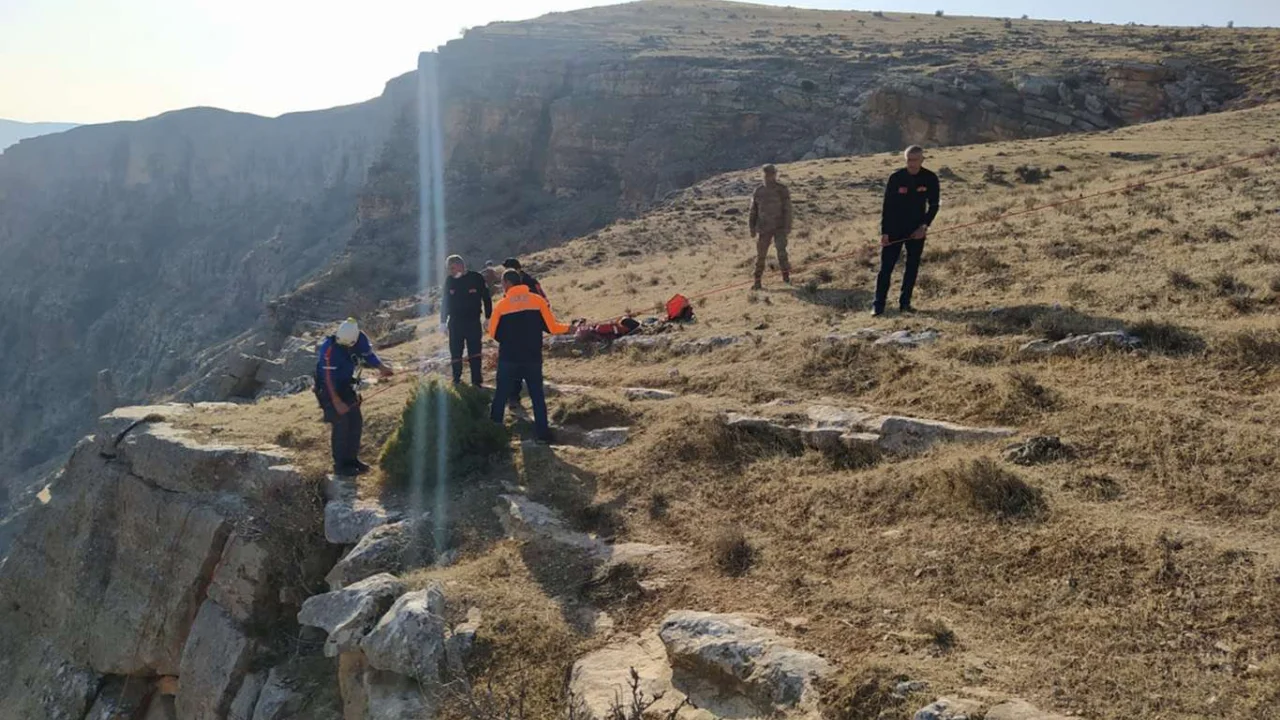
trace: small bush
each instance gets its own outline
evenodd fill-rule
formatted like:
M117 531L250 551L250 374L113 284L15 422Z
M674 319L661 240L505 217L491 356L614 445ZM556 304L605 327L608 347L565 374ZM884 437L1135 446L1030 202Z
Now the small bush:
M1170 270L1168 277L1168 281L1170 286L1176 289L1190 291L1198 289L1201 286L1190 275L1182 271L1176 270Z
M713 559L717 568L730 577L741 577L749 571L756 561L757 551L739 528L726 528L719 533L712 544Z
M935 13L935 17L940 17L938 18L944 17L944 11L942 10L936 10Z
M1280 333L1251 330L1233 334L1223 341L1218 352L1228 366L1240 369L1267 369L1280 366Z
M439 455L444 454L446 472L452 478L482 469L492 457L508 447L509 438L505 428L489 420L489 398L484 392L469 386L451 387L436 378L421 383L414 389L403 411L400 425L384 446L379 462L390 484L406 488L420 476L421 489L433 488L439 480ZM445 427L439 426L443 416Z
M666 494L659 491L654 491L650 497L648 508L649 517L654 520L664 520L668 515L670 507L670 502Z
M872 666L847 673L839 679L820 681L821 717L827 720L863 720L871 718L891 718L908 717L898 714L906 711L907 698L897 692L898 685L907 681L909 677L882 667Z
M1167 322L1147 320L1138 323L1129 328L1129 333L1141 339L1144 349L1167 355L1185 355L1201 352L1205 347L1204 340L1189 330Z
M1214 276L1211 282L1216 292L1220 296L1226 296L1240 294L1247 294L1252 290L1249 286L1238 279L1230 273L1223 271Z
M1099 502L1112 501L1121 497L1124 492L1123 486L1116 480L1107 475L1086 474L1078 480L1065 482L1063 488L1075 492L1085 499Z
M1047 505L1041 490L1028 484L1017 475L1003 468L991 458L981 458L941 471L941 476L952 496L962 501L972 509L1002 520L1040 520L1047 514Z
M1051 176L1049 172L1035 166L1020 165L1015 168L1015 173L1021 182L1028 184L1037 184Z
M938 619L921 620L917 625L917 631L928 638L935 648L942 652L950 651L956 646L957 640L955 632L943 621Z

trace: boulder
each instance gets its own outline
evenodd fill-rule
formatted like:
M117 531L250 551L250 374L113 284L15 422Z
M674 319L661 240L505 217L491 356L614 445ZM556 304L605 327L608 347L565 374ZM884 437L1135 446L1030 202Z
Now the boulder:
M271 670L260 692L252 720L286 720L295 716L306 704L308 697L299 690L300 682L284 668L278 667Z
M259 698L267 679L266 672L256 672L245 676L228 711L227 720L254 720L254 709L257 707Z
M425 514L417 520L394 522L374 528L362 537L352 550L333 567L326 577L330 590L338 590L348 585L381 573L398 573L407 568L425 566L432 561L433 551L427 523L429 516Z
M890 333L874 341L875 346L892 346L914 348L935 343L940 339L940 334L937 330L928 329L919 331L902 330Z
M446 655L450 670L455 676L462 677L465 671L465 664L472 650L482 619L482 614L478 607L468 609L465 621L454 627L446 640Z
M415 323L411 321L406 321L400 323L377 339L377 346L383 348L388 348L403 344L412 341L417 335L417 328Z
M611 449L619 447L626 443L629 437L629 427L611 427L592 430L586 433L583 440L583 447L591 449Z
M1020 465L1033 465L1067 459L1073 456L1074 452L1070 446L1064 443L1057 436L1038 436L1007 448L1005 452L1005 460Z
M340 496L326 503L324 516L325 538L329 543L341 545L355 545L374 528L399 520L403 517L401 513L388 510L377 500L361 499L351 496Z
M674 399L680 397L677 393L665 390L645 388L624 388L624 394L627 399L632 401L643 400L662 401Z
M360 644L371 668L414 678L427 687L438 687L447 669L445 646L447 632L444 619L444 597L442 587L437 583L433 583L426 589L408 593L399 598Z
M673 686L673 673L663 644L656 632L649 632L638 638L622 638L577 660L571 668L569 686L575 697L580 699L591 716L597 718L611 718L611 711L616 704L626 705L630 700L631 674L633 668L639 680L639 689L647 699L662 697L650 710L655 717L667 717L671 710L680 705L686 696ZM755 707L749 707L748 712L727 717L749 717L761 715ZM694 710L687 708L676 717L680 720L694 716Z
M404 584L392 575L379 574L335 591L310 597L303 604L297 619L301 625L321 628L328 633L324 648L325 655L331 657L358 649L361 641L404 591Z
M438 703L439 687L425 687L412 678L368 667L364 670L361 686L361 694L365 703L356 716L364 720L402 720L435 717L435 708Z
M181 684L176 699L176 708L183 720L221 720L225 717L245 675L255 646L227 611L211 600L206 600L196 617L183 651L180 669Z
M673 667L707 680L740 688L747 696L766 706L781 709L813 706L817 700L814 683L832 673L832 666L820 656L796 649L772 631L754 626L742 616L678 610L667 615L658 632Z

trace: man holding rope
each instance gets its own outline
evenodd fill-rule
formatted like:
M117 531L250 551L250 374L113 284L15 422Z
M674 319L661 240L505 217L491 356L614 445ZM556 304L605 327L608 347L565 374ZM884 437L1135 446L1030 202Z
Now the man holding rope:
M924 149L914 145L904 151L906 167L892 174L886 184L881 221L881 260L872 312L874 318L883 315L894 269L905 245L907 258L899 301L900 310L905 313L915 313L911 300L928 230L939 209L940 189L937 175L923 167Z

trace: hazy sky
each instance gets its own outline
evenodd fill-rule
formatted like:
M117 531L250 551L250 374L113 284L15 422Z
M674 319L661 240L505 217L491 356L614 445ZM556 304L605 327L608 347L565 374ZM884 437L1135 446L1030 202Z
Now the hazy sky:
M146 117L177 108L205 105L269 115L356 102L378 95L387 80L414 67L419 50L432 49L457 36L462 27L608 3L588 0L0 0L0 118L28 121L98 122ZM927 12L942 9L952 15L1022 16L1152 24L1280 25L1280 0L855 0L770 0L769 4L819 8Z

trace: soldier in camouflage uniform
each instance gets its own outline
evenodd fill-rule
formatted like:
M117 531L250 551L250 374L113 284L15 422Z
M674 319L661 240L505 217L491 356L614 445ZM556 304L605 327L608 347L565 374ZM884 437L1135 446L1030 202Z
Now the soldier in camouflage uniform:
M770 164L763 167L764 183L754 191L750 211L749 226L752 236L757 238L757 255L753 289L760 289L768 252L770 244L776 244L779 265L784 283L790 283L790 266L787 251L787 238L791 228L793 214L789 189L777 181L776 167Z

